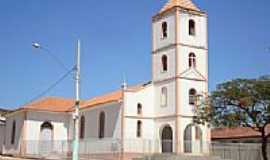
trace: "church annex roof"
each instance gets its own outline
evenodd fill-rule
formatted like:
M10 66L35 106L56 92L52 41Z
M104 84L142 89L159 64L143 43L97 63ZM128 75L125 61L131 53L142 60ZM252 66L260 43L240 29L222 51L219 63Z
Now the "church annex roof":
M169 10L174 7L179 7L187 9L196 11L200 11L200 9L191 1L193 0L169 0L166 4L160 11L159 13L162 13L168 10Z
M91 99L86 101L81 105L81 109L95 107L97 105L109 103L113 102L117 102L122 99L123 94L121 89L116 91L103 95L92 98ZM136 85L127 88L127 91L131 92L135 92L139 91L144 88L144 85Z
M73 108L75 101L72 99L68 99L60 97L47 97L40 99L26 105L21 107L20 109L29 110L40 111L57 112L66 112Z
M75 104L75 100L73 99L68 99L60 97L46 97L41 99L40 99L26 105L22 106L19 110L29 110L38 111L57 112L72 112ZM98 105L110 103L115 102L120 102L118 101L122 99L122 89L120 89L103 95L94 97L88 100L82 100L80 103L80 108L83 109L94 107L98 106ZM139 91L145 87L144 83L139 85L131 86L127 88L128 93L129 92L135 92Z

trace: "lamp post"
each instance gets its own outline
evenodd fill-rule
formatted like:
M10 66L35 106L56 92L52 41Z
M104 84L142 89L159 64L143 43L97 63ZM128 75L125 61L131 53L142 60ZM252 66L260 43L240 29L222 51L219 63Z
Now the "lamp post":
M79 153L78 155L79 147L79 117L80 99L80 40L78 40L77 45L77 61L75 69L76 71L75 81L76 99L74 114L73 116L74 120L74 132L73 149L72 160L78 160L79 158Z
M76 64L73 69L74 69L75 73L75 97L76 95L75 102L75 108L72 116L74 121L74 128L73 145L72 160L79 160L79 117L80 99L80 40L78 40L77 45L76 60ZM67 69L60 59L59 59L55 56L46 48L43 47L38 43L35 42L31 44L34 48L41 49L45 51L60 65L64 68Z

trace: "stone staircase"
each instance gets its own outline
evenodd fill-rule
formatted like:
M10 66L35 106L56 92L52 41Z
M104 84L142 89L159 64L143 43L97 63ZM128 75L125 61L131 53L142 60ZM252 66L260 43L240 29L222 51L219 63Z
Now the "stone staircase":
M168 154L154 154L156 155L146 156L145 156L141 158L133 158L133 160L224 160L226 159L219 158L221 157L209 156L200 156L188 155L184 155ZM225 160L229 160L230 159L228 159Z

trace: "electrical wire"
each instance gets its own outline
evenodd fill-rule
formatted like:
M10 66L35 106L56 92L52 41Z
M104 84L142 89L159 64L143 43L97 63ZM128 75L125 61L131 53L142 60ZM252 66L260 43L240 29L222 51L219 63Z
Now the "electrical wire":
M68 71L68 68L66 66L56 55L52 54L50 50L44 47L40 47L40 49L41 49L46 52L47 52L50 57L60 66L65 70Z
M69 74L75 70L75 68L74 66L71 70L67 70L69 71L67 72L56 81L50 85L47 89L40 93L36 96L35 96L23 105L21 106L24 106L31 103L36 100L42 97L52 90L53 89L60 83L68 76L71 75Z

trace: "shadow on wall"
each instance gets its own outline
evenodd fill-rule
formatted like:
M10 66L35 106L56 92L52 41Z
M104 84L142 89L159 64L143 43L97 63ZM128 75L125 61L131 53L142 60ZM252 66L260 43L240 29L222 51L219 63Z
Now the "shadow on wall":
M17 155L21 153L22 153L22 149L19 145L23 142L21 140L22 136L24 121L24 115L26 115L22 112L18 113L16 113L11 116L7 117L6 121L5 136L5 141L4 148L3 150L4 154L12 154Z

